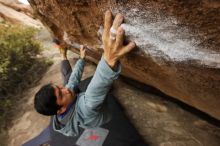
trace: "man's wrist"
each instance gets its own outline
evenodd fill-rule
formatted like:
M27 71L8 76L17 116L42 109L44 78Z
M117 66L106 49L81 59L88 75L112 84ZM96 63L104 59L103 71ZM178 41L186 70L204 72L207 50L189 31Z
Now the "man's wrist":
M108 61L110 62L106 61L107 63L110 67L110 68L114 70L116 65L116 62L112 62Z
M80 57L82 56L78 57L83 60L86 58L84 57Z
M117 65L117 63L118 61L108 59L108 58L104 56L104 58L106 62L111 69L115 70L115 69Z

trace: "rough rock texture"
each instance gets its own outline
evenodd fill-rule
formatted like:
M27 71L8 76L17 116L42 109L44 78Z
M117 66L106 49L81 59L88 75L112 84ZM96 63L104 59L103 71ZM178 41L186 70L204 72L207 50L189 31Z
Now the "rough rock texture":
M89 56L96 60L93 62L97 62L101 55L102 50L100 38L97 32L100 30L103 23L103 14L107 9L111 9L114 13L121 12L126 18L124 26L129 39L136 41L138 49L121 60L123 67L123 75L153 86L165 93L203 111L220 120L220 102L219 98L220 94L220 52L219 48L220 42L220 2L217 0L187 0L183 1L173 0L168 1L160 0L155 1L151 0L148 1L144 0L78 0L29 0L32 7L41 20L45 24L51 29L55 36L62 40L68 45L75 43L86 44L90 47Z

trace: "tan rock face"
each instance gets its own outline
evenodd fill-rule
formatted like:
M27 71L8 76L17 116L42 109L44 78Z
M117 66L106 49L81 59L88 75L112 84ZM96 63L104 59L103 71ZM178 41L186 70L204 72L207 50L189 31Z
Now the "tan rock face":
M102 51L100 38L97 32L100 31L103 24L103 14L107 9L111 9L114 13L121 12L125 17L125 23L121 26L126 30L127 38L136 41L138 46L137 50L123 58L121 61L123 65L123 75L153 86L159 89L163 92L188 104L220 120L220 63L220 52L219 48L220 44L220 2L217 0L190 1L192 0L179 1L175 0L167 1L160 0L156 1L151 0L147 1L143 0L101 0L103 1L93 0L29 0L29 1L35 12L43 22L51 29L55 36L64 41L67 45L82 44L86 44L92 48L89 52L89 56L92 57L95 63L99 60Z

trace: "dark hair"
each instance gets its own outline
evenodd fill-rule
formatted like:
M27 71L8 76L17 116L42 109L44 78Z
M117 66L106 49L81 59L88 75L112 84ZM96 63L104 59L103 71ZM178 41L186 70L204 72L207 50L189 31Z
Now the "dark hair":
M42 87L41 88L35 95L34 104L34 106L37 112L44 115L56 115L58 110L62 107L60 106L56 103L56 97L54 92L54 88L51 84L47 84Z

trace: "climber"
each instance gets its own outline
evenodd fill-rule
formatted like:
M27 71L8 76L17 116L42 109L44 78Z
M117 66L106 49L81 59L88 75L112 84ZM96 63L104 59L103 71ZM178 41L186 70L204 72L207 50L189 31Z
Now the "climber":
M34 100L34 106L37 112L44 115L53 115L53 129L67 136L77 136L79 133L79 128L86 128L97 127L111 120L111 115L106 105L104 104L106 96L108 93L114 80L118 78L119 74L121 71L121 65L119 59L129 52L135 48L135 42L130 42L124 46L124 38L125 32L122 27L120 27L123 21L123 17L121 14L117 14L114 20L111 11L107 11L105 14L104 23L104 31L102 36L103 48L104 52L100 61L97 67L94 75L85 92L78 93L77 87L81 79L85 63L86 50L81 45L80 52L80 59L76 63L74 68L72 72L72 70L68 60L67 61L66 53L67 49L61 49L61 53L63 57L63 61L61 63L61 70L64 80L65 87L56 85L52 83L43 86L36 94Z

